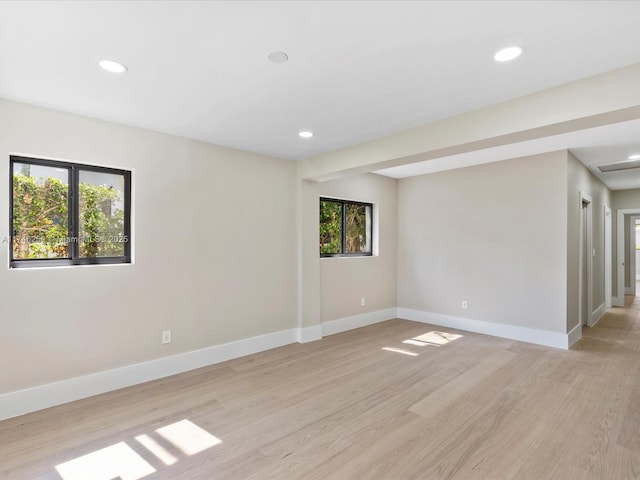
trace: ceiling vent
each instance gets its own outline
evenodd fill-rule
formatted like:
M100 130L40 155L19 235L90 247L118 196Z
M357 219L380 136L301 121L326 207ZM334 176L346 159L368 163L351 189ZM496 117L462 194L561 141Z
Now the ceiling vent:
M636 168L640 168L640 160L635 160L631 161L626 161L614 163L603 165L599 165L597 168L603 173L618 171L632 169Z

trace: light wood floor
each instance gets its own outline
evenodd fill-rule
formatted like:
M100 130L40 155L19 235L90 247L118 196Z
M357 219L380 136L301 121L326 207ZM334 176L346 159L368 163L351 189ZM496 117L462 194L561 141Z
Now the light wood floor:
M395 320L333 336L310 344L292 345L199 370L0 422L0 480L43 480L233 479L252 480L285 479L539 479L640 479L640 302L629 302L627 308L611 310L570 352L400 320ZM96 472L76 478L56 469L99 458L102 451L110 467L95 465ZM137 473L113 455L114 444L147 467ZM163 427L182 426L183 437L162 435Z

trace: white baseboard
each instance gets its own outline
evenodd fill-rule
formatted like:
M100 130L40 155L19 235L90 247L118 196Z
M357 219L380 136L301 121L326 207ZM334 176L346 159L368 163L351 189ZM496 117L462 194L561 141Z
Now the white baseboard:
M625 287L625 295L632 295L634 294L634 290L633 287Z
M316 325L314 326L301 328L297 329L297 343L305 343L314 341L321 340L323 336L322 325Z
M0 394L0 420L6 419L107 392L150 381L259 352L297 342L304 343L322 339L323 335L328 335L396 318L396 308L379 311L336 320L320 325L302 328L291 329L219 345L114 369L12 392Z
M321 339L326 336L397 318L401 318L426 323L565 349L569 348L581 336L581 328L576 327L568 335L559 333L502 324L474 320L403 308L390 308L377 311L330 321L315 326L285 330L136 364L21 390L0 395L0 420L9 418L153 380L297 342L304 343ZM603 305L594 312L594 318L599 319L606 310Z
M9 418L130 386L154 380L175 374L294 343L297 336L297 329L289 329L193 351L83 376L0 395L0 420Z
M592 314L592 320L589 326L591 327L595 326L602 317L606 312L606 307L604 303L603 302Z
M567 336L568 338L568 348L570 348L581 338L582 334L582 325L577 325L569 332Z
M620 301L618 297L612 297L612 306L621 307L625 306L624 305L624 301Z
M322 323L322 335L326 336L370 325L397 318L397 308L390 308L382 310L366 313L325 322Z
M398 308L398 317L409 320L463 330L542 345L563 349L569 349L569 339L567 334L511 325L488 322L457 317L429 312L415 310L404 308Z

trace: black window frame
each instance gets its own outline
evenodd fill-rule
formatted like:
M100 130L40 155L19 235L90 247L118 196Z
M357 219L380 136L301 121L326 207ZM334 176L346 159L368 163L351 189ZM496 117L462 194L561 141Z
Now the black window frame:
M320 209L322 202L331 202L341 204L341 219L342 223L341 230L341 247L342 253L320 253L320 258L345 257L368 257L373 256L373 252L374 248L373 243L374 219L374 207L373 203L349 200L327 197L320 197L319 202ZM366 252L356 252L346 253L346 216L345 214L347 205L366 206L371 208L371 219L369 227L370 251Z
M52 267L57 266L115 264L130 264L132 239L131 234L131 171L122 169L54 160L10 155L9 196L9 230L10 234L9 245L9 268ZM14 240L16 233L13 228L13 214L14 210L13 181L15 163L27 164L68 170L68 205L67 214L69 236L72 240L68 246L68 258L26 259L15 259L13 249ZM79 236L79 212L80 208L79 179L81 171L86 171L118 175L122 175L124 179L124 239L124 255L109 257L80 257L78 240Z

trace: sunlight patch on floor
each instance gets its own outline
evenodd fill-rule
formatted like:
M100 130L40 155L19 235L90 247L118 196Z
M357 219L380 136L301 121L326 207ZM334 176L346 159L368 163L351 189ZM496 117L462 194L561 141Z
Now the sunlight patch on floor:
M434 345L445 345L462 337L463 335L444 332L432 331L413 338L412 340L423 342L427 344Z
M419 341L412 339L408 339L406 340L405 340L401 343L417 346L426 346L431 345L428 343Z
M124 441L90 453L61 464L54 466L62 480L139 480L156 472L156 469ZM142 434L134 438L148 451L168 466L178 463L179 459L162 446L152 435L157 435L171 444L185 455L195 455L221 443L221 440L187 419L160 428L150 435Z
M419 354L407 350L390 347L383 347L382 350L383 350L396 353L400 353L405 355L414 356L418 356Z
M186 419L156 430L156 432L183 452L188 455L194 455L223 442L205 430Z
M419 347L433 346L438 347L442 346L463 337L463 335L445 332L431 331L424 334L411 338L402 341L403 344ZM419 356L420 353L413 351L400 348L390 347L385 347L381 350L404 354L410 356Z
M174 456L155 440L149 436L145 434L135 437L136 440L152 453L166 465L172 465L178 461Z
M55 467L61 477L65 480L112 480L117 477L123 480L138 480L157 471L129 446L124 441L116 444L80 457Z

